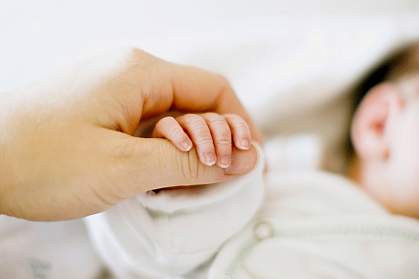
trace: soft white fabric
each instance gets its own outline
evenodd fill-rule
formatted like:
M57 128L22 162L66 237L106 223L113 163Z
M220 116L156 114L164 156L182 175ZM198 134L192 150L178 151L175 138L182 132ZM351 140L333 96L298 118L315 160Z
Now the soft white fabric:
M93 279L98 278L102 270L103 266L99 258L93 250L81 221L51 222L31 222L0 215L0 278L9 279L39 279L44 278L53 279L57 278L64 279L72 279L76 278L85 279Z
M299 170L322 169L326 162L325 150L322 140L318 135L312 134L297 134L295 135L286 137L278 136L268 139L264 145L264 151L267 163L270 172L280 172L294 170Z
M280 275L286 278L374 278L394 279L398 278L415 279L419 271L419 222L408 218L392 216L354 185L341 177L317 171L309 163L319 156L306 156L314 152L303 152L299 159L292 158L291 168L284 167L283 161L276 165L274 160L266 179L262 180L261 164L250 174L232 182L195 190L171 190L143 196L88 219L90 233L100 254L118 278L152 278L259 279L276 278ZM308 150L317 146L306 137L277 139L274 145L277 149L305 146ZM249 224L243 228L253 215L255 208L259 205L261 189L266 189L265 199L260 209ZM300 162L301 170L296 167L295 162Z
M157 193L150 192L124 202L103 213L97 214L86 219L92 239L103 259L119 278L170 278L191 273L214 256L224 242L244 227L252 218L261 204L264 190L262 173L263 169L263 161L261 152L258 147L258 162L254 170L244 176L236 178L229 182L214 185L202 186L178 190L162 190Z
M416 220L403 217L392 216L343 178L320 172L289 172L285 174L269 173L266 180L267 188L267 199L261 211L251 224L226 245L218 254L210 269L208 279L256 279L297 278L352 278L415 279L419 273L419 224Z
M73 60L75 55L88 49L96 50L124 44L133 44L165 55L170 51L170 57L177 59L177 53L183 53L182 48L197 50L193 45L198 39L215 34L225 34L223 41L218 43L207 42L212 49L204 54L210 60L216 57L215 52L219 49L227 49L233 40L228 26L235 24L242 27L244 31L257 28L262 32L265 28L273 30L282 35L281 41L290 49L293 45L287 44L287 37L302 36L311 36L310 40L304 42L308 50L322 39L316 35L324 28L331 28L343 18L359 18L369 19L369 24L380 27L379 18L389 19L389 31L367 25L366 29L351 25L341 26L341 38L347 36L350 43L354 34L370 30L374 37L360 39L379 45L386 36L392 37L396 33L417 32L414 26L405 26L405 17L418 12L419 4L417 0L341 0L337 4L336 0L296 0L292 1L280 0L216 0L206 1L184 0L160 2L145 0L128 0L110 1L92 0L88 1L80 0L67 1L59 4L54 0L42 0L38 1L3 1L0 11L0 32L2 39L0 74L2 81L0 91L44 77L48 78L51 68ZM326 70L337 61L329 61L323 65ZM153 44L154 38L159 38L158 49ZM324 49L326 53L334 48L332 44ZM334 34L330 34L324 38L333 41ZM229 59L225 61L214 61L228 66ZM263 49L263 42L253 46ZM316 23L316 18L324 19L321 24ZM372 53L373 49L366 48L362 51ZM308 65L314 58L307 52L309 58ZM354 63L358 63L358 56L353 56ZM352 50L349 43L345 49ZM240 51L235 54L239 56L244 52ZM272 22L264 24L268 18ZM242 61L250 61L244 56ZM249 32L249 38L254 34ZM284 58L289 56L284 52Z

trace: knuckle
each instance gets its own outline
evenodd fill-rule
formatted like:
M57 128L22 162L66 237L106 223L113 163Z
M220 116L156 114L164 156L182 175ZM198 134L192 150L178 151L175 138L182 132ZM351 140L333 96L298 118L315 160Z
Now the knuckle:
M191 126L195 125L199 125L204 124L204 121L202 117L198 115L194 114L187 114L181 117L181 118L187 125L191 125Z
M204 127L199 126L194 129L194 133L196 138L196 141L203 142L211 142L212 140L212 138L209 130Z
M213 141L211 137L205 136L200 136L202 137L197 137L195 141L198 146L200 146L201 150L203 148L208 148L208 149L212 147L213 143Z
M206 122L205 121L202 117L197 115L192 115L194 116L186 117L185 120L184 124L185 123L187 127L189 127L191 133L195 135L197 141L211 141L211 135Z
M230 120L232 123L230 124L237 128L242 130L244 129L248 129L248 125L246 121L240 116L234 114L230 114L232 115L227 116Z
M169 137L173 139L182 139L184 138L184 134L182 129L178 124L176 120L172 117L166 117L158 122L156 125L156 130L163 135Z
M208 124L212 129L213 132L217 134L217 136L224 137L229 137L230 135L230 130L228 124L226 120L223 116L216 114L214 116L210 116L206 118L206 120Z
M215 142L216 145L221 146L228 146L232 144L231 138L217 138Z
M132 62L144 62L145 60L149 60L153 57L151 55L146 52L142 49L137 47L129 47L128 50L128 52Z
M213 112L208 112L201 115L203 116L207 119L210 120L208 119L219 118L223 118L220 114Z
M221 126L226 127L227 125L225 118L219 115L214 115L216 116L211 116L206 118L207 121L209 125L216 126Z
M198 178L200 174L202 171L202 167L200 163L197 155L195 151L193 149L185 154L185 153L179 154L180 163L178 164L180 167L180 172L185 179L188 180L192 180Z
M223 117L229 118L227 119L234 120L241 119L241 116L238 115L234 113L228 113L223 115L225 116Z
M215 136L214 140L216 144L231 144L231 132L229 128L225 128L227 129L223 129L216 132L216 136Z
M126 60L127 66L131 71L133 70L135 71L139 69L139 68L143 69L147 69L150 71L154 68L161 64L162 60L148 53L142 49L135 47L129 47L126 52L127 59Z
M213 73L214 77L215 84L218 92L220 93L218 94L224 94L230 92L230 93L233 92L232 85L231 87L229 79L225 76L221 74L215 73Z
M224 125L215 131L216 137L219 138L223 139L227 139L231 138L231 132L229 126L226 124Z
M221 86L222 84L222 87L230 87L230 83L228 78L225 76L221 74L216 74L216 76L220 83Z

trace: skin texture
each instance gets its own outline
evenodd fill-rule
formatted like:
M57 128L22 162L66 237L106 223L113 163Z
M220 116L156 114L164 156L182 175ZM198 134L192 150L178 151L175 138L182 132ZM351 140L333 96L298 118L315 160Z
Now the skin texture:
M370 90L358 110L353 121L352 130L352 138L357 154L352 167L352 175L367 192L392 212L419 218L419 130L418 126L419 120L419 73L396 82L386 82L378 85Z
M186 114L176 118L170 117L163 117L156 125L153 132L153 136L165 138L169 140L181 151L188 151L194 146L196 147L200 161L207 166L212 166L216 164L222 168L227 168L231 165L232 157L232 150L234 146L239 149L244 150L249 150L251 141L251 136L250 129L244 119L238 115L232 114L221 115L216 113L206 113L201 115L195 114Z
M205 120L222 115L230 114L249 125L240 124L240 129L228 121L230 130L238 139L258 140L260 135L224 77L197 68L169 63L138 49L129 49L112 56L98 57L44 83L2 94L4 98L0 104L0 125L2 132L0 136L0 213L33 220L59 220L76 218L102 211L122 200L152 189L181 185L185 186L221 182L251 170L256 162L256 153L252 147L239 149L227 144L221 148L218 141L213 147L218 154L229 154L231 146L231 164L226 168L200 162L203 147L197 143L199 157L195 148L182 151L165 139L135 137L136 132L148 120L175 111L185 115L177 121L187 127L188 114L198 113L200 118ZM209 130L213 126L206 124Z

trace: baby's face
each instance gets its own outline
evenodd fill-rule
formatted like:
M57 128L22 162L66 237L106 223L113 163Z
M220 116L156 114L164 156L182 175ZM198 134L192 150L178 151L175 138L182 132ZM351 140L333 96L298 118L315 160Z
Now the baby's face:
M363 178L361 183L370 195L394 212L419 218L419 75L401 84L394 84L377 93L378 98L370 103L371 108L366 107L366 116L360 115L353 121L366 122L363 129L370 129L370 132L361 131L357 135L359 139L354 141L360 145L357 149L361 164ZM361 147L368 141L367 147ZM367 150L374 150L370 154ZM363 117L367 119L358 119Z
M402 112L392 120L393 127L389 127L388 135L389 155L387 160L388 184L383 187L382 191L386 191L390 201L389 207L398 212L419 217L419 97L408 99Z

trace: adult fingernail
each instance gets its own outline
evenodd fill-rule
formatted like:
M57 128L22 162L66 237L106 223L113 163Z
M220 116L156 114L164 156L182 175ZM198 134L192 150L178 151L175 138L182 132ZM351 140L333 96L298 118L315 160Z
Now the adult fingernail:
M209 166L213 166L216 162L216 158L214 153L210 152L207 152L203 154L204 164L208 165Z
M219 164L218 162L219 167L224 168L228 168L230 166L231 162L230 156L222 156L220 159Z

